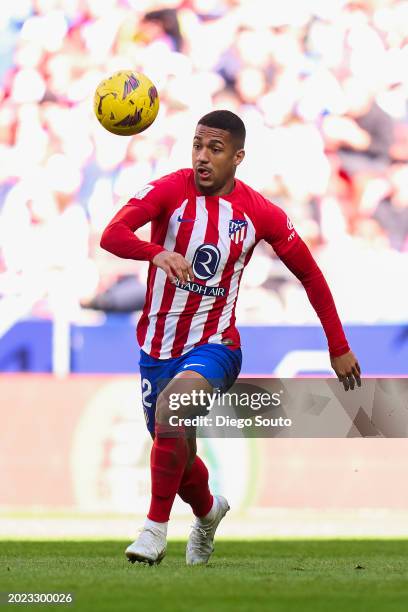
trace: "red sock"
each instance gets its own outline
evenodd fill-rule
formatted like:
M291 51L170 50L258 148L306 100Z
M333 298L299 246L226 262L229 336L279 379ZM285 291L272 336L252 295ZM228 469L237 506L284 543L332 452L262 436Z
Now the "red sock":
M179 496L192 507L194 514L199 517L203 517L211 510L213 503L213 497L210 492L208 484L208 480L209 476L207 468L200 458L197 455L191 467L188 472L184 472L178 491Z
M151 469L151 481L152 493L150 509L148 513L148 519L158 522L168 522L174 499L179 487L186 465L188 454L187 444L184 436L174 437L162 437L156 433L150 457Z

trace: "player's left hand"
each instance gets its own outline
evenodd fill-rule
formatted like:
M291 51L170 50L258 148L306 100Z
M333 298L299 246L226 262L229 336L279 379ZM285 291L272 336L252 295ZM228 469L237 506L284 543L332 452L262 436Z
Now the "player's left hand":
M356 382L358 387L361 387L361 371L360 366L355 356L351 350L343 355L336 357L330 357L331 364L340 382L342 382L346 391L350 388L353 391Z

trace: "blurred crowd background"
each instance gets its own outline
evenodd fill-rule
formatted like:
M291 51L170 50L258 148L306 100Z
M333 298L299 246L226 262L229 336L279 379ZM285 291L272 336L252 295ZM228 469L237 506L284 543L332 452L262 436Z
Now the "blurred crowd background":
M374 323L406 320L408 309L407 273L408 260L408 2L384 0L284 0L187 0L183 1L129 0L3 0L0 22L0 304L18 304L22 314L49 317L62 308L73 322L91 320L105 311L134 311L142 307L147 264L116 259L99 248L100 233L118 208L148 181L190 164L192 135L198 118L213 109L227 108L241 115L247 127L247 156L236 175L286 210L327 277L343 321ZM267 244L258 248L244 277L237 313L238 323L299 323L316 321L303 289L275 256ZM161 107L157 120L146 132L131 138L115 136L102 129L92 112L93 91L101 79L120 68L144 71L158 87Z

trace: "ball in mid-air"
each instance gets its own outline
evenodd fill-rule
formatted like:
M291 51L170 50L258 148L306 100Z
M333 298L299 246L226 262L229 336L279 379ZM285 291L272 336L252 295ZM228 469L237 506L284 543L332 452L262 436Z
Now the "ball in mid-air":
M94 99L94 111L101 125L111 133L128 136L142 132L150 126L156 118L159 108L159 101L157 89L147 76L139 72L129 71L118 71L101 82L96 89Z

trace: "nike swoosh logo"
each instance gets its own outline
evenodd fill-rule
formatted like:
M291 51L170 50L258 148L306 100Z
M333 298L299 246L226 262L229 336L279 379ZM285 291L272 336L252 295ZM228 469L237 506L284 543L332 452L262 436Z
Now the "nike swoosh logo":
M181 215L179 215L177 219L177 221L181 223L184 222L195 222L196 219L185 219L181 218Z
M185 364L183 367L183 369L185 369L192 366L200 366L204 367L204 364L196 363L192 363L188 364Z

